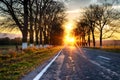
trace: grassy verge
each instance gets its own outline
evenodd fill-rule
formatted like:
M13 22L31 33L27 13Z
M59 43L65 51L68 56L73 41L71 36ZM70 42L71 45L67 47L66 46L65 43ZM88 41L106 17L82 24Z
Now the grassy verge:
M10 53L10 50L8 54L1 54L0 57L0 80L19 80L20 77L23 76L27 73L35 69L35 66L36 68L39 64L40 65L47 60L54 56L62 47L52 47L54 48L41 49L29 48L18 54L19 53L15 54L17 53L11 51Z
M120 53L120 47L118 45L117 47L113 46L109 46L109 47L97 48L89 47L92 49L97 49L106 51L111 52Z
M120 48L103 48L101 49L109 52L111 52L120 53Z
M16 47L16 45L0 45L0 49L15 49ZM22 45L18 45L19 49L21 46Z

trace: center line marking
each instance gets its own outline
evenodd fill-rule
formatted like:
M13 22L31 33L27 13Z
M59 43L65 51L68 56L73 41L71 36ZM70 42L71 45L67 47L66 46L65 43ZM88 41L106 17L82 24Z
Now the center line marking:
M56 59L60 54L62 50L59 51L59 52L48 65L44 68L43 69L33 80L39 80L47 70Z
M108 60L112 60L110 58L102 56L99 56L97 57L102 58Z

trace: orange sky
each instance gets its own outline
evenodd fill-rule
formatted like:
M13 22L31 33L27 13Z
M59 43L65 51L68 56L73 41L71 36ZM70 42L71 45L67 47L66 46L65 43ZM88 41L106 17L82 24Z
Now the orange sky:
M76 21L78 17L79 19L79 17L82 13L83 10L81 10L85 7L90 6L88 5L95 3L93 4L98 3L96 4L100 3L99 4L103 1L101 0L67 0L69 1L65 3L66 5L67 11L65 12L69 15L67 15L68 21L74 21L75 20ZM4 31L1 32L4 33L11 33L20 35L21 33L21 32L17 30L13 30L12 32ZM115 33L114 35L116 36L115 39L120 39L120 33ZM114 6L116 8L120 8L120 5L116 3ZM4 19L2 18L4 17L0 17L0 20ZM113 0L107 0L109 2ZM113 38L112 37L112 39L113 39Z

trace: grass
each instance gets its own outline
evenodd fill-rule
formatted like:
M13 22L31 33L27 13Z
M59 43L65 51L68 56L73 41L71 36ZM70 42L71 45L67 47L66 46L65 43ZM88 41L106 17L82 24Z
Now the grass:
M55 55L62 47L51 47L53 48L39 49L33 48L29 48L20 53L12 52L9 54L10 53L6 54L0 54L0 80L18 80L23 76L29 72L35 69L35 68L43 63ZM11 56L12 55L14 56Z
M89 47L92 49L98 49L103 50L109 52L111 52L120 53L120 46L104 46L101 48L97 47L93 48L95 47Z
M6 50L4 51L11 49L16 50L16 45L0 45L0 50ZM18 45L19 49L21 48L21 45Z
M120 53L120 46L109 46L108 47L104 47L101 49L107 51L111 52Z

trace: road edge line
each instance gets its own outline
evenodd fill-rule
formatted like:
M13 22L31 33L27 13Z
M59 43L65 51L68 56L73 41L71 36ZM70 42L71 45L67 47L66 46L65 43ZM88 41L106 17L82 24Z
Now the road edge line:
M48 65L43 68L41 72L36 75L34 79L33 77L33 80L39 80L42 76L44 74L54 61L55 61L62 51L62 48L58 53L51 61Z

